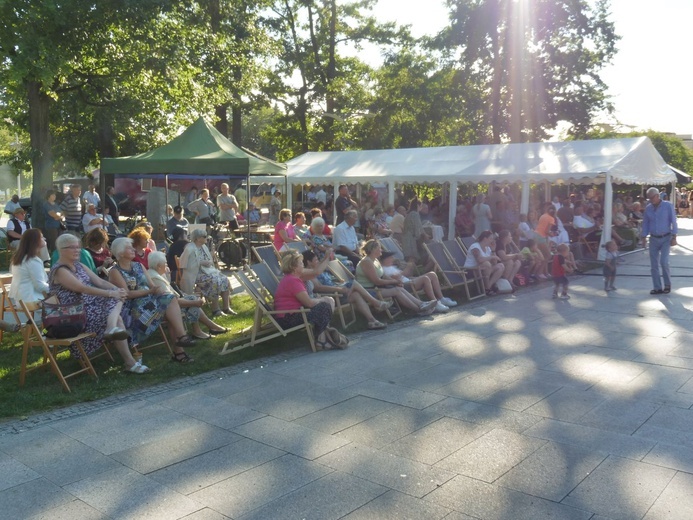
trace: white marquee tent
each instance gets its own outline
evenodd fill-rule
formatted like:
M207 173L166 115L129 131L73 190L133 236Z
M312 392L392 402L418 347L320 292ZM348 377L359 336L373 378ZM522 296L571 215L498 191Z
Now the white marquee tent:
M386 182L389 188L389 203L394 202L394 183L450 183L451 193L455 192L459 183L519 183L523 185L522 211L527 212L530 183L546 182L551 183L598 184L605 183L606 201L612 200L612 183L623 184L660 185L675 182L676 177L647 137L632 138L539 143L463 146L359 151L309 152L287 162L289 182L294 185L319 184L335 184L335 188L340 184ZM611 209L607 206L605 213L605 235L610 235ZM449 228L452 236L455 207L450 205Z

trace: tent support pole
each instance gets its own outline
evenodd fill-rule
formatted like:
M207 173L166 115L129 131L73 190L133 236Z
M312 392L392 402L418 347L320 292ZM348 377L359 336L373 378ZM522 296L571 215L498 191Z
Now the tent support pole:
M603 261L606 257L606 250L604 246L607 242L611 240L611 231L613 216L612 210L613 204L613 188L611 176L607 171L605 181L604 210L604 220L599 250L597 255L597 259Z
M529 180L523 180L522 185L521 200L520 213L527 215L529 210L530 188L530 184Z
M455 226L455 220L457 209L457 196L458 184L457 179L448 183L449 189L448 196L449 204L448 227L448 240L454 240L456 231Z
M394 206L395 200L395 182L389 180L388 185L388 204L392 206Z
M336 206L336 200L339 195L339 182L335 181L333 186L332 209L332 226L336 225L337 221Z

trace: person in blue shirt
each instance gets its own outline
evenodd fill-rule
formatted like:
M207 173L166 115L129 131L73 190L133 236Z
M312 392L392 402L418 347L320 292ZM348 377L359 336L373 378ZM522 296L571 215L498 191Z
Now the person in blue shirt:
M677 219L674 206L668 201L662 200L659 190L655 187L650 187L645 194L649 202L645 210L642 226L641 239L644 248L647 243L647 238L649 234L649 248L653 288L649 293L653 295L671 292L671 286L669 260L670 247L676 245L677 227ZM663 288L659 268L660 264L662 269L662 275L664 283Z

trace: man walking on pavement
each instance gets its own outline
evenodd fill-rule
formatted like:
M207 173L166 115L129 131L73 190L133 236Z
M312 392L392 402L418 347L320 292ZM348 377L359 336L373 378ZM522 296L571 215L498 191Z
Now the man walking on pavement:
M644 248L647 244L647 238L649 234L649 249L653 287L649 294L655 295L663 293L667 294L671 292L671 286L669 260L670 247L677 245L676 238L678 230L674 206L668 201L662 201L659 190L655 187L651 187L646 191L646 196L650 203L645 209L641 234L641 241ZM664 281L663 289L659 269L660 264Z

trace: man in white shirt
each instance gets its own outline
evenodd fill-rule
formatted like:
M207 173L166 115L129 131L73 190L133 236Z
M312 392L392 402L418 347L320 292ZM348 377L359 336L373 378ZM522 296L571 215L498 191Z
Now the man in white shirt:
M323 186L320 186L320 189L316 192L315 197L315 198L317 202L321 202L326 205L327 203L327 194L325 191Z
M346 212L344 221L332 229L333 244L335 248L335 253L345 256L351 261L354 266L358 264L362 258L359 251L359 243L354 226L358 219L358 213L354 210L350 210Z
M19 201L19 196L15 193L11 198L6 204L4 209L4 213L9 214L11 219L14 215L15 210L21 208Z
M103 226L103 215L96 213L96 206L92 203L87 204L87 211L82 219L82 225L85 235L94 229L99 228Z
M236 212L238 209L238 203L236 197L232 194L229 193L229 186L226 182L221 185L221 191L222 193L217 196L216 203L219 212L217 221L222 223L227 222L232 229L238 229L238 225L236 217Z
M88 186L88 190L83 197L85 207L88 208L89 204L94 204L95 208L99 208L101 203L100 195L95 191L95 187L93 184Z
M31 228L25 220L26 213L24 209L19 207L14 210L12 219L11 217L8 222L6 229L9 244L8 244L11 249L16 249L19 244L22 235L26 230Z

